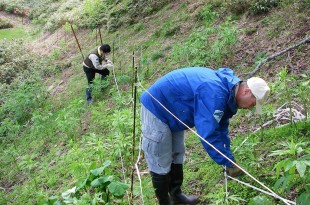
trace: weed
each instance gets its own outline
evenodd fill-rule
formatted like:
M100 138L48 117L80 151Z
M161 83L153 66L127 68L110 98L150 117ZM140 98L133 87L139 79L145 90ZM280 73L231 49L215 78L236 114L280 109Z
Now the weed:
M256 2L254 1L250 8L250 11L255 15L268 12L269 11L274 7L275 7L279 4L280 0L257 0Z
M246 12L249 8L251 4L251 1L247 0L246 1L242 0L227 0L229 1L225 1L224 5L228 10L229 11L233 14L236 15L240 15Z
M213 22L217 15L217 13L212 10L212 5L207 4L199 13L199 17L200 16L202 21L208 26L209 25Z
M299 142L295 144L293 140L289 143L290 142L281 143L284 149L274 151L268 156L285 156L286 158L280 161L276 164L274 168L278 177L282 175L276 182L274 185L274 189L280 189L282 192L290 190L292 186L299 182L301 179L306 184L307 178L306 172L307 174L307 167L309 170L310 164L310 154L309 156L310 149L305 147L307 147L309 143L307 142ZM309 194L309 190L304 191L306 192L302 192L302 194L307 193ZM296 170L297 172L299 176L296 176ZM280 172L282 171L284 172L281 175Z
M310 81L309 76L303 74L302 76L301 74L301 81L302 82L298 83L298 95L301 99L301 101L303 105L305 115L305 119L308 119L308 110L309 102L310 100L308 96L309 96L310 90Z
M156 52L158 53L154 53L151 57L151 60L154 61L155 61L161 58L164 58L166 56L162 53L160 52Z
M174 22L168 22L166 23L158 30L154 33L154 35L156 38L163 37L170 37L176 34L180 29L180 25L178 23Z
M145 27L146 26L142 23L140 24L136 27L134 31L137 32L138 32L144 29Z
M61 194L63 200L57 201L58 197L54 196L48 198L46 201L47 204L61 203L61 201L65 204L72 204L73 202L80 203L96 203L94 204L101 203L109 203L114 201L115 204L117 198L123 198L126 191L129 187L128 185L121 182L114 176L105 174L107 167L111 165L111 161L105 161L102 167L95 169L93 169L86 173L87 177L81 178L76 182L74 187L66 191ZM93 165L90 166L93 167Z
M206 26L205 28L201 29L194 30L185 42L182 44L177 45L173 48L172 55L175 61L179 61L189 66L199 66L216 65L220 65L222 61L225 56L229 56L231 52L231 48L237 39L236 37L237 31L235 27L231 25L229 18L226 22L218 26Z
M3 29L11 28L14 26L12 24L0 18L0 30Z
M270 199L265 196L257 196L253 198L252 198L249 203L249 205L272 205L274 204Z

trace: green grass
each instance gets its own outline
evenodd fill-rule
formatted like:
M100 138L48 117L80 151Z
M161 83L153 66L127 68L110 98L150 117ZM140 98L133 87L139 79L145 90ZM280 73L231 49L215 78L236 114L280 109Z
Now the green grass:
M28 37L29 35L27 31L24 27L18 26L20 27L16 27L11 29L1 29L0 32L0 40L13 40L17 39L22 38L24 39Z

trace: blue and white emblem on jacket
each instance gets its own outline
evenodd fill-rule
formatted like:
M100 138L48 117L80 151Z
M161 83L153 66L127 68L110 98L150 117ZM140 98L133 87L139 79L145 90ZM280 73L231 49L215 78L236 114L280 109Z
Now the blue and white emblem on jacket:
M224 114L224 112L220 110L215 110L213 115L217 122L218 123L219 123Z

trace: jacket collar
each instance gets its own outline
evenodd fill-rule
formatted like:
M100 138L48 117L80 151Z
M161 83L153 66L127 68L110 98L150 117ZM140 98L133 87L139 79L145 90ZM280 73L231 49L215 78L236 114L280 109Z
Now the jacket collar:
M242 81L239 81L236 83L235 84L230 91L230 93L228 101L228 106L231 111L233 114L234 116L237 112L238 108L237 109L236 99L235 97L237 92L239 88L239 83Z
M102 56L100 49L100 45L98 48L98 52L99 56Z

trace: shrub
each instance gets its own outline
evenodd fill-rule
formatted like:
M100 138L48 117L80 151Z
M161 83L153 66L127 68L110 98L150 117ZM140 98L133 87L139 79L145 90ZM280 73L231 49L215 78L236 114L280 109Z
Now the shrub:
M269 11L274 7L275 7L279 4L280 0L257 0L256 2L252 3L250 9L251 13L255 15L258 14L265 13Z
M224 5L227 9L230 12L235 15L240 15L248 12L253 15L257 15L263 13L265 13L269 11L274 7L275 7L279 4L280 0L227 0L229 1L225 1Z
M133 19L139 20L137 19L140 19L136 17L138 17L142 18L147 16L150 15L156 11L160 10L163 6L170 2L169 0L159 0L155 1L151 0L134 0L128 5L129 9L129 16Z
M22 125L30 119L33 111L37 109L42 105L47 94L44 87L41 82L26 82L19 85L18 89L12 90L2 97L4 98L4 102L2 105L1 113L4 118L8 118L16 122L21 125Z
M230 19L226 22L217 26L207 26L204 28L194 30L185 42L177 45L173 48L172 55L175 60L180 62L185 63L189 66L206 66L211 65L215 66L221 64L223 59L228 56L231 52L232 45L236 42L237 38L237 30L235 26L231 25Z
M105 17L107 10L106 4L105 4L99 0L86 0L84 6L85 11L89 21L89 28L95 29L96 28L100 25Z
M4 20L3 21L0 17L0 29L12 28L14 26L12 24Z
M233 14L236 15L240 15L246 12L250 8L251 2L250 0L227 0L224 5L227 9L229 11Z
M155 61L161 58L164 58L166 56L164 54L160 52L158 52L154 53L151 57L151 60L154 61Z

